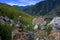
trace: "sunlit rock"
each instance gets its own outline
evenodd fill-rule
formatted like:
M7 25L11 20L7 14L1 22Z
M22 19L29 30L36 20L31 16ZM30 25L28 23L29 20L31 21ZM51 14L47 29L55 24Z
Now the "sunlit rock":
M34 30L37 30L38 29L38 25L37 24L34 26Z
M6 16L5 15L4 20L5 22L9 22L10 19Z
M60 17L56 17L52 19L52 21L47 25L51 25L51 26L56 28L60 28Z
M12 20L10 20L10 26L14 26L15 22Z
M37 17L32 20L32 24L34 25L37 24L42 26L47 24L46 23L46 22L43 17L39 16L41 17Z
M49 36L50 36L50 39L59 40L60 40L60 34L57 30L57 32L51 32Z
M36 38L36 40L39 40L39 38Z

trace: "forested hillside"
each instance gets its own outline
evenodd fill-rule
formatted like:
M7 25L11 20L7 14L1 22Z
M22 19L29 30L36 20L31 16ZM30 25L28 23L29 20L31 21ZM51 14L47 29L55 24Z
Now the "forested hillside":
M45 0L40 2L39 2L35 4L35 5L30 7L23 10L24 11L32 15L39 15L43 16L47 14L57 7L58 6L60 5L60 0ZM18 7L17 6L17 8L18 8Z

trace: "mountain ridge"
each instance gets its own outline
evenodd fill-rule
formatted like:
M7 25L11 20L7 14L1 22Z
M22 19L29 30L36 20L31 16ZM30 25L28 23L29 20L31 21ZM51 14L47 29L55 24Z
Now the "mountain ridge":
M57 7L58 6L60 5L60 0L44 0L46 1L42 1L38 3L37 4L32 6L32 7L27 8L24 10L22 11L26 11L25 12L30 14L33 15L39 15L43 16L47 14Z

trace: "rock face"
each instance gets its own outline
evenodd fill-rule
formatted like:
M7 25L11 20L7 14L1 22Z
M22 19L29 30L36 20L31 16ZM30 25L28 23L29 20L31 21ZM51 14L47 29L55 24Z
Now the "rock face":
M12 40L35 40L35 37L33 33L29 32L24 32L26 31L22 32L18 32L18 29L17 29L13 31L12 34Z
M2 17L4 16L0 16L0 22L3 24L7 23L11 26L13 26L15 24L14 20L13 20L6 16Z
M46 23L46 22L43 17L39 16L41 17L37 17L32 20L32 24L35 25L35 24L42 25L42 26L47 24Z
M50 35L50 39L59 40L60 40L60 34L57 30L57 32L52 32Z
M29 40L30 36L29 33L26 32L19 32L16 30L15 32L13 32L12 40ZM17 32L16 31L17 31Z
M53 18L53 20L48 24L51 25L52 27L59 28L60 28L60 17L57 17Z
M52 29L51 34L50 32L50 36L49 34L51 40L60 40L60 17L54 17L56 18L52 18L54 19L48 24L51 25Z
M33 19L32 24L35 25L34 28L35 31L36 29L35 34L39 39L35 39L37 40L40 40L40 38L45 36L47 34L45 30L46 26L45 28L46 22L42 16L38 17L37 17Z

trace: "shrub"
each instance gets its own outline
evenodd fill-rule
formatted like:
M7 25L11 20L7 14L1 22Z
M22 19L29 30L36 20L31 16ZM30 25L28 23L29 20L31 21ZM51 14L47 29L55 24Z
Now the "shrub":
M46 28L46 31L48 34L49 35L52 29L52 26L51 28L49 24Z
M0 35L2 39L3 40L11 40L11 29L9 25L7 24L4 25L0 23Z

